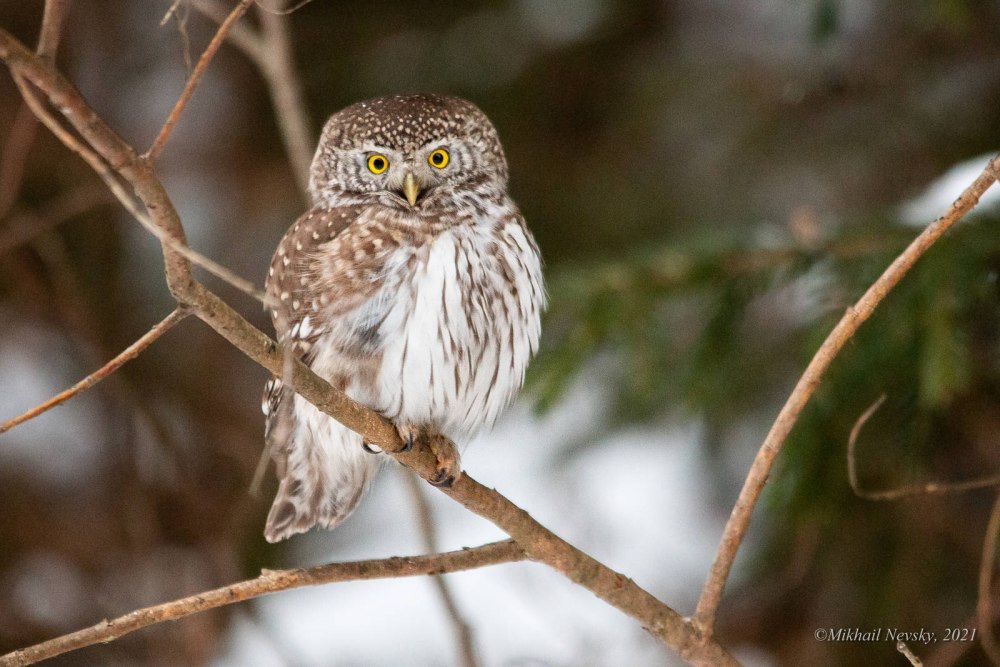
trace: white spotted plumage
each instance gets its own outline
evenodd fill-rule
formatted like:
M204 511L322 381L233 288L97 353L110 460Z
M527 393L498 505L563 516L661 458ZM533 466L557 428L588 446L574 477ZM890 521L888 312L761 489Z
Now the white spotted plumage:
M317 373L354 398L399 424L430 429L463 442L484 425L492 424L517 393L539 341L541 312L545 304L539 253L521 215L506 191L507 166L494 129L481 111L462 99L432 96L408 96L375 100L350 107L329 120L314 161L310 187L316 206L292 226L275 253L267 288L283 305L273 313L278 336ZM264 535L273 542L317 524L332 528L352 511L384 457L366 453L358 436L272 380L265 393L266 433L281 479ZM393 165L380 182L357 167L368 150L384 153ZM425 188L419 201L409 203L398 189L403 178L396 166L420 177ZM453 169L436 172L423 163L428 151L444 146L451 150Z

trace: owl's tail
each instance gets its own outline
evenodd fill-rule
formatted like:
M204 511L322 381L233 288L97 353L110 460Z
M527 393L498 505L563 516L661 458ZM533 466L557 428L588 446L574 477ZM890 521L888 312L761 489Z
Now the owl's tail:
M308 530L317 524L330 530L346 519L356 507L385 458L384 455L367 453L363 450L360 436L317 410L315 414L300 421L290 441L281 453L278 467L281 478L276 496L268 515L264 535L269 542L274 543Z

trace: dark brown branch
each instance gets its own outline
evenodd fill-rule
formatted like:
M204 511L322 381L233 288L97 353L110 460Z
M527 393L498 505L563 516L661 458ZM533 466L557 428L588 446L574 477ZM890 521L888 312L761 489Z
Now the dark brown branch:
M477 667L479 664L471 627L464 617L452 593L447 581L443 575L433 575L432 580L453 627L463 667ZM407 471L403 471L403 476L413 502L426 552L435 552L439 550L436 527L431 506L425 494L425 490L416 477Z
M257 31L247 28L231 31L230 37L234 44L254 62L265 81L271 98L283 143L299 189L304 195L307 191L313 139L300 82L294 63L294 58L288 13L285 9L288 0L282 0L274 12L258 5L261 30ZM218 22L222 20L225 11L216 0L190 0L192 7L204 15Z
M993 585L993 575L995 567L998 537L1000 533L1000 495L994 502L984 540L979 576L976 615L982 648L994 665L1000 665L1000 647L993 632L993 616L991 608L991 601Z
M41 404L32 408L19 416L0 424L0 435L16 426L32 419L62 404L92 387L116 371L127 362L135 358L159 338L189 314L178 307L149 331L99 369L72 386Z
M254 0L240 0L239 4L234 8L222 23L197 63L175 105L154 141L144 156L148 161L155 161L163 149L183 111L212 59L232 26L247 10Z
M264 50L258 64L267 83L282 138L299 190L305 194L309 181L309 169L314 141L311 133L300 81L294 63L289 14L285 12L288 2L281 0L272 11L258 5L258 15L260 19Z
M461 571L523 560L525 555L511 539L456 551L418 556L327 564L304 569L282 570L263 570L259 577L158 605L136 610L119 617L0 657L0 667L19 667L32 664L74 650L100 643L106 643L142 628L162 622L175 620L207 610L259 597L271 593L296 588L337 582L426 575Z
M858 479L856 457L856 443L861 430L865 424L887 399L885 393L859 417L852 429L848 439L847 458L848 481L854 494L867 500L878 501L894 500L910 496L955 493L991 487L1000 484L1000 475L992 475L976 479L953 482L931 482L904 486L899 488L875 491L863 489Z
M706 640L679 614L626 577L610 569L550 532L502 495L477 483L470 475L463 475L446 493L472 511L488 519L510 535L533 560L543 562L635 619L657 638L694 664L717 665L739 664L713 640ZM184 243L184 232L177 212L150 165L100 119L70 83L4 31L0 29L0 59L38 86L99 154L133 188L150 213L150 218L170 239ZM276 376L282 376L283 354L279 346L250 324L221 299L194 279L189 262L164 242L167 285L179 305L187 307L241 351ZM292 387L309 402L355 431L428 479L436 473L436 458L424 442L407 453L398 453L402 446L394 426L372 410L355 402L297 361L292 368Z
M717 610L736 555L744 537L754 508L776 457L806 404L817 388L824 373L846 343L914 264L949 228L975 206L984 192L995 182L1000 171L1000 156L997 156L951 206L946 214L929 225L890 265L853 307L849 308L815 354L773 424L754 460L724 530L722 538L697 606L694 622L705 638L712 636Z
M55 196L37 211L15 212L4 221L4 228L0 236L0 257L18 247L34 239L67 220L97 208L110 204L112 200L104 188L93 185L84 185Z
M35 140L37 129L37 119L26 104L22 104L9 131L0 162L0 219L4 218L11 208L17 197L23 177L24 166L29 152ZM44 7L39 40L36 51L41 59L54 63L60 39L62 26L71 0L47 0Z

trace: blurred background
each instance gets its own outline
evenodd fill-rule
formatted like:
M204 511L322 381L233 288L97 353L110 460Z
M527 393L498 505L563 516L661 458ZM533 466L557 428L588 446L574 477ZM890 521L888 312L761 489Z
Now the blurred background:
M362 98L411 91L443 91L471 98L495 121L508 152L512 190L543 249L551 298L540 354L517 406L465 450L464 467L567 539L689 615L750 460L799 373L840 316L924 224L939 216L1000 147L1000 4L991 0L754 0L472 0L431 2L314 0L290 16L294 55L313 138L329 114ZM719 639L750 664L906 664L892 643L818 643L816 628L972 629L984 531L996 489L877 502L857 498L847 482L847 437L860 414L884 393L887 399L856 441L858 477L867 490L968 480L1000 470L1000 216L992 198L931 250L838 357L778 460L721 607ZM263 444L259 397L266 373L192 317L96 389L0 437L0 651L8 651L148 605L256 575L260 569L423 552L411 493L397 468L385 471L358 512L341 528L270 547L260 534L276 482L270 472L258 497L248 493ZM98 368L172 310L157 243L123 211L88 167L41 128L24 161L10 153L23 127L20 97L5 70L0 82L0 421L15 416ZM161 625L51 661L63 665L458 665L452 626L428 578L335 585L286 593ZM195 248L259 284L283 231L304 209L265 81L246 54L227 43L216 56L157 165ZM56 62L96 110L140 151L152 141L217 25L182 2L162 27L170 1L73 0ZM483 665L656 665L677 662L634 622L540 565L514 564L448 576ZM502 537L493 525L430 493L442 548L459 548ZM0 26L34 47L43 3L0 0ZM987 660L977 643L910 645L926 664L976 665ZM272 332L259 303L205 276L251 322ZM258 30L261 13L251 10L241 24Z

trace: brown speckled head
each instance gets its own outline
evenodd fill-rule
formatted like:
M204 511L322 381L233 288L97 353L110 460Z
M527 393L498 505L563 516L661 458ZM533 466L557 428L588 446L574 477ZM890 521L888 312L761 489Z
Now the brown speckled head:
M414 177L423 191L470 182L495 181L501 188L507 181L507 164L496 130L482 111L472 103L456 97L427 94L413 94L377 98L354 104L334 114L326 123L311 168L310 191L316 203L329 202L342 194L358 195L402 192L403 182L408 172ZM438 150L445 150L446 158L431 155Z

